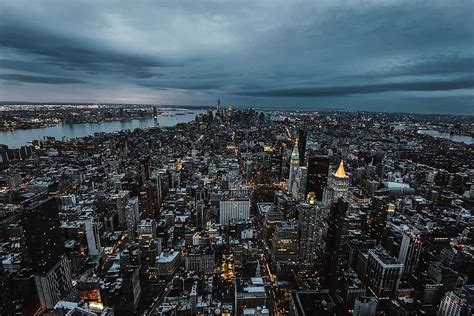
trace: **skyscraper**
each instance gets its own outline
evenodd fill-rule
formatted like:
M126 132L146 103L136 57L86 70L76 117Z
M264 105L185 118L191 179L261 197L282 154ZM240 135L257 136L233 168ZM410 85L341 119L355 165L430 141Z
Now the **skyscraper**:
M389 255L384 248L378 248L374 249L369 249L368 253L367 270L366 277L368 286L379 299L387 299L395 295L398 288L403 271L403 263Z
M58 208L57 201L53 198L44 195L40 195L26 202L22 220L26 245L26 261L33 270L35 274L35 284L42 308L47 309L51 309L69 290L71 286L70 264L64 254L62 236L60 230L60 224L58 216Z
M291 156L290 161L290 166L288 182L288 191L291 192L296 178L298 174L299 164L300 159L299 157L298 144L298 140L296 140Z
M410 276L415 270L417 268L420 256L422 249L422 242L418 232L412 231L414 230L409 230L404 233L402 241L400 248L398 259L404 266L403 276L406 277Z
M45 195L40 195L33 199L26 202L22 220L22 224L24 231L26 246L26 259L30 267L38 274L45 273L51 269L64 256L62 237L60 230L60 224L58 216L58 206L56 200Z
M328 218L328 225L326 243L325 269L326 273L326 284L330 289L334 290L338 287L344 265L345 255L345 246L344 238L347 233L347 227L345 227L344 222L348 209L348 203L341 199L340 199L332 204Z
M321 219L322 217L322 212L320 208L315 204L311 205L306 203L302 203L298 205L298 217L299 221L300 241L300 256L302 259L310 261L316 258L317 251L322 242L320 236L322 235L320 232L322 225Z
M372 198L371 203L371 209L370 214L368 220L368 234L371 238L376 240L380 244L382 243L384 231L387 224L387 220L388 200L386 196L378 196Z
M298 256L298 250L299 246L298 239L298 223L294 220L290 220L277 223L275 229L272 242L272 259L274 265L278 262L291 261L296 261Z
M322 201L323 197L324 190L327 186L329 170L330 161L329 157L325 156L312 156L308 158L307 171L307 180L306 185L305 196L307 196L310 192L314 192L315 197L316 201Z
M298 149L300 162L300 166L303 166L305 162L306 156L307 135L307 131L306 128L302 127L304 128L299 128L298 133Z
M325 194L324 200L326 205L330 205L332 201L342 198L347 201L350 197L349 186L349 178L345 171L343 160L341 160L339 165L335 173L333 173L329 179L328 188Z

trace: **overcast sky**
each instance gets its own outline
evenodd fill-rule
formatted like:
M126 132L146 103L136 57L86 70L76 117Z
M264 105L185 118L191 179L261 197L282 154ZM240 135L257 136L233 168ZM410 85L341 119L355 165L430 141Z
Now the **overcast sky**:
M274 107L325 107L370 110L460 113L474 114L474 1L442 0L413 0L359 1L355 0L293 1L288 0L216 1L110 1L104 0L46 1L0 0L0 100L141 103L207 105L215 104L218 97L226 104Z

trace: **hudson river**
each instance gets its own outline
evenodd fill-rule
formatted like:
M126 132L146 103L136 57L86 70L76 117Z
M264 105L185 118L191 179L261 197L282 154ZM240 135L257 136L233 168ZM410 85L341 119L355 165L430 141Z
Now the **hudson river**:
M188 111L167 111L163 113L157 119L151 118L136 119L124 121L109 121L100 123L68 124L60 124L44 128L26 129L3 132L0 132L0 144L4 144L9 146L9 148L18 148L27 144L36 139L41 139L46 136L54 137L59 140L66 138L74 138L92 135L97 132L104 132L108 133L123 130L150 127L158 125L164 127L174 126L179 123L183 123L191 121L199 114L203 112L202 110L190 110Z

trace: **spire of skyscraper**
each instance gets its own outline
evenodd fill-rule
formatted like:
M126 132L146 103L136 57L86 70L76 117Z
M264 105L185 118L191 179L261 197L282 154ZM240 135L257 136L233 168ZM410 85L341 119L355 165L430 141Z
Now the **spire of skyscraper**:
M344 166L342 158L341 160L337 170L336 171L334 175L335 177L342 178L348 178L348 177L345 171Z
M298 160L298 164L299 162L299 155L298 142L298 138L296 138L294 147L291 155L291 158L292 162L294 160Z

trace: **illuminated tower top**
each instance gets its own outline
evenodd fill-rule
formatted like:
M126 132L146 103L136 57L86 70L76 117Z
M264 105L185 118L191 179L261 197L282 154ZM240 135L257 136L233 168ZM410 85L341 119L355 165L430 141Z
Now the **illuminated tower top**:
M337 170L336 171L334 175L335 177L340 178L348 178L348 177L345 171L344 167L343 160L341 160Z
M298 161L299 164L299 154L298 143L298 139L296 139L294 147L291 155L291 160L293 164L294 161Z

